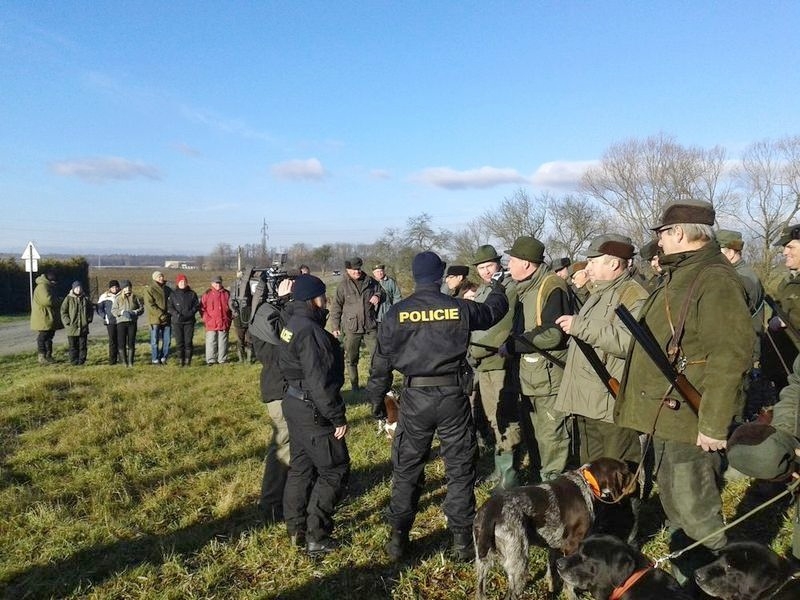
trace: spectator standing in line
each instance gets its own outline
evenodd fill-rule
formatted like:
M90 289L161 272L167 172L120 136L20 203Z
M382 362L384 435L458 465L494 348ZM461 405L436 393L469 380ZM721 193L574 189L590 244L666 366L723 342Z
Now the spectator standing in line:
M245 276L244 271L238 271L230 295L229 306L232 316L232 324L235 331L237 340L236 347L238 358L240 364L250 363L254 362L252 341L249 336L246 317L249 313L247 307L248 299L252 296L247 292L251 282Z
M478 286L468 279L469 271L469 267L464 265L452 265L447 268L445 275L445 284L449 295L453 297L464 298L466 293L476 291Z
M308 265L302 264L301 264L298 269L300 274L310 274L310 269Z
M136 338L138 317L144 313L144 304L141 299L133 293L131 281L123 279L120 283L122 289L116 296L112 305L112 314L115 318L117 323L117 345L126 367L132 367L134 363Z
M380 303L377 316L378 323L381 323L383 317L391 306L399 302L402 298L401 292L396 280L390 277L386 274L385 265L381 263L377 263L373 270L373 277L381 286L385 294L384 298Z
M228 334L232 321L232 314L229 307L230 294L222 285L222 280L221 276L215 276L211 282L211 287L203 295L201 299L201 312L206 330L205 337L205 356L207 365L222 364L227 363L228 343Z
M166 365L170 345L171 331L170 317L167 306L171 289L165 285L165 277L162 272L156 271L151 275L154 283L145 290L145 303L147 310L150 329L151 363L155 365Z
M108 348L109 364L113 365L117 364L119 357L119 352L117 344L117 338L116 319L112 313L113 301L120 290L120 286L118 280L113 279L109 281L107 290L99 296L96 306L96 312L98 316L102 318L107 330L108 338Z
M572 264L570 258L564 257L553 261L551 267L554 273L566 281L569 281L570 277L570 273L569 268Z
M344 351L352 391L360 391L358 368L360 348L363 340L371 359L375 349L377 326L377 309L385 295L383 289L377 281L362 271L363 262L361 258L355 257L345 261L346 272L337 288L331 311L332 333L339 340L344 332Z
M55 362L52 356L53 344L53 339L56 330L64 328L60 318L59 306L61 302L55 291L56 277L52 271L37 277L33 295L31 315L31 329L38 332L37 339L38 364L50 364Z
M90 324L93 318L93 307L88 298L83 292L81 281L73 281L71 291L62 302L60 311L62 323L65 327L68 340L68 349L70 364L75 365L84 365L87 355L87 342Z
M184 274L179 274L176 278L176 288L170 295L168 301L168 310L170 314L176 343L176 351L182 367L191 365L193 350L193 338L197 313L200 309L200 302L196 293L189 285L187 278Z

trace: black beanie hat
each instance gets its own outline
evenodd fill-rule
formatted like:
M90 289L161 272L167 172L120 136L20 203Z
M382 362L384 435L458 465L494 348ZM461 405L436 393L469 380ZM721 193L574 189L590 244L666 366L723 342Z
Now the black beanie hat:
M412 261L412 271L415 282L420 283L433 283L441 280L445 269L445 264L436 253L430 251L426 251L417 254Z
M119 281L115 279L111 279L113 280L110 280L107 287L109 288L114 287L120 287Z
M315 276L308 274L301 274L295 278L292 293L294 299L300 301L307 301L325 295L326 291L326 287L323 281Z

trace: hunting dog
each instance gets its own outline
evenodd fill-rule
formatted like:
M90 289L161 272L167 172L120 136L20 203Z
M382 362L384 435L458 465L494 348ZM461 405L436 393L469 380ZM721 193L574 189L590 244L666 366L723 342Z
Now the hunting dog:
M593 535L586 538L574 554L559 559L556 564L557 571L566 585L576 591L588 592L595 600L690 600L691 596L681 587L672 575L651 566L651 561L640 552L619 539L609 535Z
M608 458L601 458L546 483L516 488L492 497L478 509L473 526L473 535L476 551L477 599L486 599L486 580L490 568L496 558L502 563L508 579L508 600L518 598L522 593L526 580L529 545L532 543L549 549L547 574L550 591L556 593L558 587L553 577L555 560L560 556L572 554L590 530L595 520L595 501L617 502L635 487L635 476L624 462Z
M695 571L695 581L704 592L713 597L725 600L760 600L764 599L783 600L797 600L800 596L800 572L794 573L789 563L765 546L754 542L739 542L730 544L721 550L717 559L711 563Z

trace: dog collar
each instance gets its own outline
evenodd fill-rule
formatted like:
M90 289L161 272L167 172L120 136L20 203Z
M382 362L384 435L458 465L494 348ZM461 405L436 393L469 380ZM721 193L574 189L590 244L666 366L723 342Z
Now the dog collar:
M622 585L615 588L609 597L609 600L618 600L642 577L653 567L648 566L633 573Z
M602 492L597 481L595 477L587 467L582 467L579 471L581 475L586 482L590 489L593 495L597 498L602 498Z

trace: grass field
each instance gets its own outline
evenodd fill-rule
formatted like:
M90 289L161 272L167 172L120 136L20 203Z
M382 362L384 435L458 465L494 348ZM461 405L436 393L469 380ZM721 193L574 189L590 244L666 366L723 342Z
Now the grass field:
M427 465L427 486L413 533L413 557L399 565L390 564L381 550L389 535L383 516L390 490L389 446L376 433L368 408L345 389L350 427L347 438L352 459L351 493L338 513L336 534L344 547L318 562L290 547L282 526L264 527L255 508L260 486L268 416L258 394L259 366L234 364L184 369L146 365L149 348L140 332L139 363L133 370L105 365L105 339L93 339L86 367L38 367L33 354L0 358L0 595L4 598L282 598L286 599L465 598L474 596L475 580L471 565L453 562L444 552L448 539L440 506L444 493L444 470L439 458ZM762 540L785 553L790 532L782 503L732 531L732 537ZM666 553L657 499L645 505L646 552L654 558ZM728 484L725 494L726 515L730 518L757 503L745 479ZM533 549L526 599L545 598L543 550ZM505 579L496 571L491 580L493 598L505 594ZM479 504L488 496L486 486L478 490ZM481 458L481 469L488 470L490 457Z

